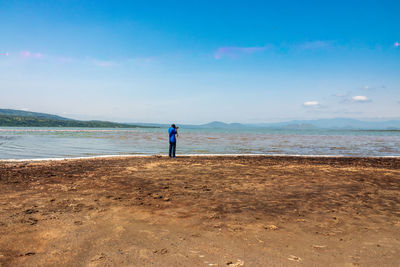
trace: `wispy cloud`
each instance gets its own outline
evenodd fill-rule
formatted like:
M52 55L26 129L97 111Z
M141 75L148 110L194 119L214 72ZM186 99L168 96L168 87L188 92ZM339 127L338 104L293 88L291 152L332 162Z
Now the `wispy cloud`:
M318 50L325 49L333 47L334 41L315 40L317 41L312 41L300 43L274 45L270 44L262 46L250 46L246 47L234 46L229 46L219 47L214 53L214 59L220 59L226 57L235 58L241 55L258 53L274 48L280 49L299 50Z
M135 58L123 57L104 59L87 56L67 56L58 54L50 54L37 52L33 52L29 50L21 50L23 51L7 52L0 53L0 56L6 56L10 58L14 64L23 64L28 63L40 62L40 64L48 64L50 65L55 64L60 65L69 64L90 66L100 68L111 68L117 66L131 66L144 67L152 65L156 63L160 62L159 58L153 56L145 57L137 57Z
M360 95L356 96L354 96L351 98L353 102L357 102L362 103L369 102L371 101L368 97Z
M29 51L21 51L20 54L21 57L26 57L26 58L31 56L31 52Z
M42 53L33 53L29 51L21 51L20 53L20 57L25 58L31 58L40 59L44 56L43 55Z
M344 104L348 104L354 102L352 99L352 93L350 92L339 92L332 95L339 100L339 103Z
M374 90L384 89L388 88L384 85L376 86L365 85L367 86L363 86L362 89L367 90Z
M303 106L308 107L316 107L320 105L321 104L317 101L307 101L303 103Z
M343 98L348 96L348 93L337 93L333 94L334 97Z
M271 48L273 46L271 45L267 45L265 46L258 46L246 47L230 46L222 47L218 48L214 55L215 60L216 59L220 59L224 57L229 57L234 58L242 54L251 54L264 51Z

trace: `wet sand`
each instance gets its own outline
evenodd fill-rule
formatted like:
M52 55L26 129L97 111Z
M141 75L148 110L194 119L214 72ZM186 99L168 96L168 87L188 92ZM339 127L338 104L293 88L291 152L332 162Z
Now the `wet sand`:
M298 266L400 266L400 158L327 158L222 156L224 157L183 157L172 160L162 157L110 158L33 162L0 162L0 266Z

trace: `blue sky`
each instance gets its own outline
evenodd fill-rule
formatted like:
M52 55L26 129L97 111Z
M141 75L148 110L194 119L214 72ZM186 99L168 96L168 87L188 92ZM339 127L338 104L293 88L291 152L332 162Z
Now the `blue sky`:
M400 118L400 1L292 1L22 1L0 0L0 107L45 112L80 119L102 119L126 122L201 123L217 120L229 122L259 122L340 117L364 118Z

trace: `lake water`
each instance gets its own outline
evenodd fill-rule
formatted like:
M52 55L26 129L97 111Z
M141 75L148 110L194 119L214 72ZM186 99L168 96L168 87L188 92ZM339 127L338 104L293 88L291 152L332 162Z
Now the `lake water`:
M400 156L400 131L364 131L342 130L284 130L262 129L190 129L180 128L177 147L177 154L227 154L312 155L372 156ZM47 158L82 157L106 155L121 155L140 154L151 155L168 153L168 136L166 128L103 129L63 128L28 128L0 127L0 159L24 159Z

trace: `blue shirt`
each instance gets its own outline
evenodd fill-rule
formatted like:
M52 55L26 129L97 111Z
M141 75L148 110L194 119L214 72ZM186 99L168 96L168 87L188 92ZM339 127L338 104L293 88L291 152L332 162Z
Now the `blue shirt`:
M176 130L172 127L170 127L168 131L169 133L169 142L174 143L176 143L176 139L175 134L176 136Z

